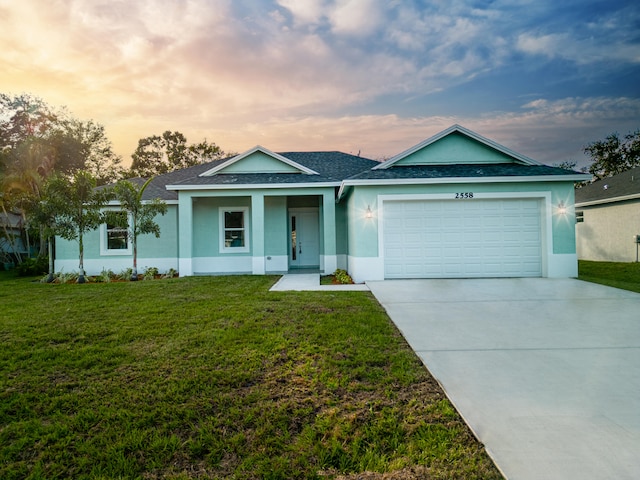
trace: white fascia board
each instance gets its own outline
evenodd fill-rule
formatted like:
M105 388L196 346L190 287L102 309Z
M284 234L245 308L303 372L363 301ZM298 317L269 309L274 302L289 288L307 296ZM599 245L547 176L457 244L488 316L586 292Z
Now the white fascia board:
M372 168L373 170L380 169L386 169L402 159L439 140L454 132L458 132L509 156L514 158L528 165L543 165L543 164L530 158L516 152L508 148L459 125L456 124L443 131L404 151L379 165Z
M187 191L204 190L233 190L244 189L248 190L263 189L285 189L308 188L340 187L340 182L324 182L322 183L295 183L273 184L222 184L200 185L167 185L167 190Z
M233 164L259 151L269 156L297 169L306 174L314 175L318 175L318 173L311 169L302 165L259 145L256 145L255 147L226 161L207 171L200 174L199 177L206 177L211 176Z
M110 200L107 204L106 206L109 207L115 206L119 206L121 205L119 201L117 200ZM178 200L163 200L164 203L168 205L177 205L179 204ZM150 200L144 200L143 199L142 204L146 204L150 203Z
M584 207L597 205L604 204L613 203L631 200L640 199L640 193L636 194L623 196L597 200L577 203L575 205L576 208L580 207Z
M471 183L515 183L557 181L584 181L587 175L576 174L569 176L529 176L507 177L461 177L427 178L393 179L388 180L380 179L347 180L343 181L338 192L337 199L340 200L345 192L346 188L354 186L377 186L400 185L454 184Z

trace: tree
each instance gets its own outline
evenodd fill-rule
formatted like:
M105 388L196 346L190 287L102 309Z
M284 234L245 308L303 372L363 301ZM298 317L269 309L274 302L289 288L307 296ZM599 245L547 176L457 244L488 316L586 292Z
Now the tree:
M154 234L157 239L160 235L160 227L154 220L157 215L165 215L167 211L167 206L165 202L158 198L143 202L143 193L153 179L149 178L141 187L127 180L120 181L114 187L115 198L120 203L120 212L114 211L107 212L106 222L127 229L127 236L132 240L133 256L133 266L131 278L132 282L138 280L137 265L137 241L138 235L147 234ZM126 216L118 214L126 211Z
M54 262L53 247L54 237L56 233L56 220L60 207L59 203L65 199L58 199L55 189L57 181L55 176L48 179L43 188L43 194L40 200L32 210L33 219L40 227L41 237L47 240L48 250L48 275L46 280L49 284L54 281ZM61 182L66 181L62 178Z
M61 176L57 176L51 180L48 191L49 199L56 213L54 220L56 233L69 241L77 240L79 248L79 274L78 283L86 283L83 259L84 253L83 236L88 232L97 228L105 221L104 208L113 196L112 192L109 188L96 189L96 180L91 174L85 171L77 171L71 179Z
M115 182L123 176L124 170L121 166L122 159L114 153L111 142L106 135L104 126L91 120L84 121L73 118L69 118L62 121L52 136L51 140L57 151L57 161L56 170L64 172L72 172L78 169L86 170L94 176L98 185L103 185Z
M596 141L591 143L584 148L584 152L591 157L593 162L589 168L589 172L599 179L614 175L630 169L636 166L640 165L640 129L632 133L625 135L622 140L616 132L609 135L603 140Z
M69 174L81 169L89 170L96 178L99 185L111 183L120 178L122 173L121 158L114 153L110 142L105 133L105 127L91 120L87 121L77 120L64 109L54 109L38 98L25 94L15 97L0 93L0 161L8 168L13 163L18 168L22 158L17 154L22 143L36 140L45 144L51 149L51 162L56 171Z
M28 252L30 240L29 227L39 229L40 243L40 255L45 255L46 245L44 232L33 219L42 197L42 188L47 178L56 172L70 176L83 168L95 177L98 184L112 183L120 178L123 170L119 165L121 160L113 151L103 126L91 120L83 121L73 118L65 109L54 109L38 98L25 94L13 97L0 93L0 192L3 207L9 214L18 214L22 217L23 235ZM16 260L21 261L21 257L17 256Z
M24 241L28 253L31 245L29 229L33 227L38 228L37 222L31 222L31 213L34 207L42 199L42 191L45 180L53 171L54 158L54 152L48 143L39 137L31 136L9 150L4 157L5 169L0 187L1 189L4 207L10 212L14 212L22 217ZM41 234L39 254L44 255L46 244ZM20 263L23 259L17 254L16 259Z
M216 145L205 140L197 144L188 145L186 137L180 132L165 131L161 136L154 135L139 140L138 146L132 156L132 163L129 176L147 178L225 157L225 153Z
M0 149L7 147L14 148L25 139L31 137L44 138L51 127L57 120L58 114L41 99L28 94L24 94L12 97L8 95L0 93Z
M577 165L577 162L572 160L565 160L563 161L558 163L554 163L553 166L559 168L561 168L567 170L574 170Z

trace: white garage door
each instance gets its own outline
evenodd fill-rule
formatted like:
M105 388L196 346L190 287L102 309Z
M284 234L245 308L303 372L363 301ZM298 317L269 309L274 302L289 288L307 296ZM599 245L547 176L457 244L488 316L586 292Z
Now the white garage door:
M533 199L472 199L474 200L385 201L383 209L383 230L385 278L448 278L485 277L534 277L542 275L540 201Z

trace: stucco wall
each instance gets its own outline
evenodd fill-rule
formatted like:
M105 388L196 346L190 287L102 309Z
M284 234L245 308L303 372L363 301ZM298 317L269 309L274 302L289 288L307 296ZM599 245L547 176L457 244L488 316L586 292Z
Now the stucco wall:
M378 186L355 186L343 200L347 205L349 218L348 233L348 260L350 272L358 281L382 279L383 273L383 257L379 249L379 197L387 195L453 195L457 192L473 192L477 194L491 194L502 195L506 198L530 193L541 199L543 205L541 210L543 234L543 276L568 277L577 275L574 203L574 192L572 182L512 182L510 183L445 184ZM565 213L558 213L558 207L561 203L568 208ZM367 218L367 208L371 208L372 216Z
M160 238L147 234L138 236L138 269L141 273L146 267L155 267L164 272L170 268L177 269L178 240L177 229L177 205L168 205L167 213L163 216L157 216L155 220L160 227ZM110 269L116 273L132 266L133 262L133 255L101 255L100 248L100 228L85 234L83 238L84 248L84 260L85 270L88 275L97 275L104 269ZM79 257L78 241L70 241L56 237L55 271L78 271Z
M633 239L634 235L640 235L640 200L577 208L584 213L584 221L576 225L577 239L577 253L579 259L598 261L632 262L636 260L636 245Z
M561 202L569 208L565 215L552 215L552 226L553 253L564 254L564 253L575 254L575 218L572 206L574 202L573 184L568 182L545 182L535 183L515 182L496 184L466 184L456 185L446 184L434 185L390 186L386 187L372 186L359 186L353 189L347 199L348 211L350 221L349 230L349 255L364 257L378 257L378 195L405 194L437 194L461 192L489 193L496 192L502 194L528 192L549 192L551 199L551 207L557 206ZM372 217L367 219L366 212L369 206L372 211Z

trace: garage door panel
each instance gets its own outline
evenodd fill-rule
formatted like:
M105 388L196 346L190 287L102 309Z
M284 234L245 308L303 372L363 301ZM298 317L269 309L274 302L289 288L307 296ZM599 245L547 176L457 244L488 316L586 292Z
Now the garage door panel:
M383 233L385 264L385 277L391 278L519 276L541 276L541 218L539 201L531 199L502 199L496 200L478 199L466 201L388 201L384 203Z

